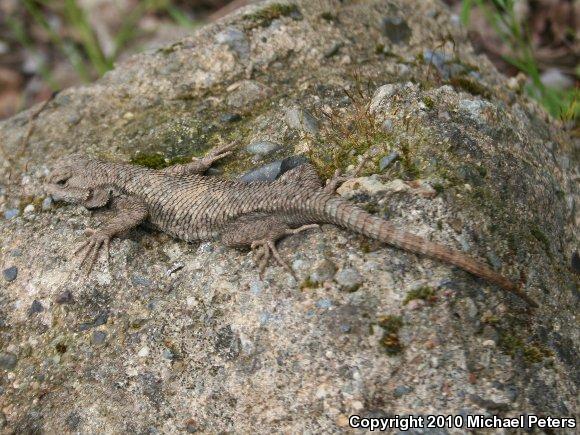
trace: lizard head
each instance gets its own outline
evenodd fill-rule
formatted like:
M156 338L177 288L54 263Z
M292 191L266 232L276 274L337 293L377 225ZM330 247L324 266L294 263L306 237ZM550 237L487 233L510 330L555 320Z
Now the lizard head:
M89 208L95 208L105 206L109 201L111 194L111 188L105 183L105 179L95 168L91 167L92 160L80 154L73 154L57 161L54 166L45 183L45 191L56 201L63 201L68 203L79 204Z

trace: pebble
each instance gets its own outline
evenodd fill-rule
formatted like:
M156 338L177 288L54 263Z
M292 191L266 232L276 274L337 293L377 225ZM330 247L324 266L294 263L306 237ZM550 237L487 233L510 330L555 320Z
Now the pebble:
M374 174L368 177L361 177L348 180L337 189L337 193L347 199L350 199L359 193L364 193L373 196L387 191L388 187L380 181L376 174Z
M71 292L67 290L61 293L55 298L55 302L59 304L71 303L73 300L73 296Z
M42 203L41 208L44 211L49 210L52 208L53 204L53 199L49 196L44 199Z
M332 306L332 302L328 299L321 299L316 302L316 306L319 308L323 309L327 309L331 307Z
M44 311L44 308L40 301L39 301L35 299L32 303L29 309L29 315L35 314Z
M3 269L3 274L4 278L7 282L11 282L15 280L16 280L18 273L18 269L16 266L12 266L8 268L4 270Z
M266 155L271 153L281 148L281 145L273 142L267 141L259 141L249 144L246 148L246 152L247 150L250 154L257 155Z
M382 129L386 132L392 132L393 130L393 124L392 120L388 119L385 119L382 124Z
M17 359L16 355L13 354L8 352L3 352L1 353L0 354L0 368L6 370L13 370L17 363Z
M175 356L172 350L168 348L167 348L165 349L164 349L162 354L164 358L169 360L173 360Z
M146 346L145 346L141 348L138 353L138 356L143 358L148 356L150 352L149 348Z
M197 433L198 431L198 427L195 421L196 420L191 419L186 422L186 424L185 429L187 433Z
M106 324L108 320L109 315L105 312L106 313L100 313L94 320L92 324L94 327Z
M223 123L232 123L240 120L242 116L236 113L228 113L220 116L220 121Z
M104 343L106 339L107 335L107 333L103 331L96 330L92 332L91 342L95 345L99 345Z
M402 386L397 386L394 390L394 396L398 398L403 396L411 392L412 390L413 389L407 386L401 385Z
M244 182L259 181L273 181L280 175L280 171L282 160L278 160L267 164L251 170L239 177L239 180Z
M29 204L23 209L23 213L26 215L34 213L35 209L35 206L33 204Z
M298 156L292 156L279 160L270 163L251 170L242 175L239 179L244 182L257 181L273 181L286 172L309 161L305 156L296 155Z
M351 326L347 324L341 324L339 328L342 333L347 333L351 331Z
M257 102L265 99L272 94L272 90L264 85L255 81L247 80L243 80L243 81L235 83L228 88L229 95L227 97L227 103L231 108L247 111L251 111L251 107Z
M8 220L12 219L18 216L20 213L19 209L13 208L15 209L9 209L4 212L4 218Z
M400 156L398 152L394 151L389 154L381 158L379 162L379 171L383 171L396 161Z
M215 39L218 44L222 44L227 46L237 53L243 57L247 56L250 52L250 45L245 33L238 29L234 27L227 27L226 29L219 33L215 35Z
M70 125L75 125L79 123L81 119L81 117L79 114L73 113L66 118L66 122Z
M334 276L336 272L336 267L334 263L327 259L320 261L316 266L314 270L309 277L311 282L318 284L331 280Z
M323 55L325 58L329 58L337 54L342 46L345 45L341 42L335 42L326 49L324 50Z
M311 115L308 111L295 107L293 108L286 109L285 114L285 121L288 127L299 130L312 135L316 135L319 131L319 125L318 120Z
M133 276L131 280L134 285L145 286L143 287L148 287L152 285L152 281L145 277L138 275L133 275Z
M335 276L335 280L338 284L342 290L349 292L353 292L359 289L363 282L363 277L356 269L352 268L344 268L338 272Z
M491 339L483 341L482 345L485 347L495 347L495 342L492 340Z
M476 121L480 123L486 122L481 112L487 107L492 107L490 103L487 103L480 99L472 100L465 99L459 101L459 109L464 112L469 116Z

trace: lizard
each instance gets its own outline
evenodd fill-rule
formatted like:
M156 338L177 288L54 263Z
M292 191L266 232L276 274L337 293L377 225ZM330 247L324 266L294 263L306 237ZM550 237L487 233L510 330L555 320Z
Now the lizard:
M336 187L346 179L337 172L324 186L312 164L304 163L284 173L274 181L254 181L248 182L204 175L213 163L231 154L234 145L218 146L201 158L193 158L190 163L178 164L162 169L152 169L131 164L110 162L76 154L59 159L45 181L45 190L55 200L81 205L91 210L111 205L118 212L98 229L89 228L85 231L89 238L73 253L81 256L80 267L86 266L89 274L103 248L108 260L111 238L145 222L177 238L190 242L218 239L226 246L236 248L250 247L254 252L261 277L271 257L296 278L292 269L282 258L276 247L277 241L286 236L293 235L325 223L339 226L395 247L456 266L520 297L530 306L537 307L537 303L524 292L521 287L480 261L445 245L433 242L402 229L357 207L335 193Z

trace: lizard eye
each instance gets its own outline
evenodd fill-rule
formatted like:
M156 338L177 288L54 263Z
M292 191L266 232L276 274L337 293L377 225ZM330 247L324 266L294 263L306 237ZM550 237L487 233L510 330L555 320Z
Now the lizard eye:
M68 183L68 179L61 179L56 182L57 185L61 187L66 187Z

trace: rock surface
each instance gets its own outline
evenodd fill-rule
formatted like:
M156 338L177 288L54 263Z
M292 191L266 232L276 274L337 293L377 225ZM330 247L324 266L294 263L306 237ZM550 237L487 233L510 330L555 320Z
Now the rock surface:
M17 279L0 279L0 402L3 430L12 433L334 432L348 424L348 415L471 414L578 416L578 295L572 252L578 249L576 165L570 139L535 104L517 93L486 59L475 54L464 33L440 2L431 0L303 2L268 2L246 8L166 48L133 56L93 85L62 91L37 118L28 145L22 145L30 114L25 112L0 123L0 233L0 269L18 268ZM114 160L156 165L199 154L222 141L237 141L240 150L219 165L223 176L234 178L255 167L254 157L243 148L264 139L282 146L261 157L264 165L299 153L309 157L323 176L355 166L365 152L375 157L364 168L361 178L379 172L380 159L394 152L400 157L373 179L379 184L431 186L431 195L414 194L414 189L358 191L350 199L366 209L424 237L463 249L480 258L494 258L504 274L525 279L524 289L542 305L535 313L527 313L521 301L454 268L377 244L328 225L281 241L280 248L302 282L296 283L283 269L273 264L260 282L251 254L221 247L218 242L188 244L142 227L112 242L109 268L102 260L89 278L83 277L70 259L86 228L107 218L107 211L92 214L78 206L45 206L41 184L53 159L79 151ZM314 283L308 278L324 260L339 270ZM294 114L310 113L309 123Z

